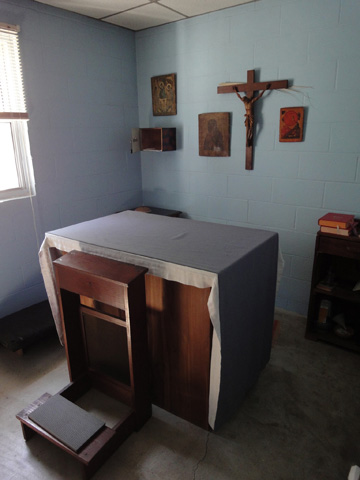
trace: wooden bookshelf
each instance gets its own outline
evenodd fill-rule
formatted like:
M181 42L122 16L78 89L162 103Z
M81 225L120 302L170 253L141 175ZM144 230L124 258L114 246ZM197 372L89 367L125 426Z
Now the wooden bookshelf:
M360 291L353 291L354 286L360 279L360 238L355 236L347 237L324 233L319 231L316 240L312 279L306 330L306 337L313 340L321 340L360 353ZM343 338L335 333L336 319L340 314L344 320L347 328L354 333L348 338ZM331 308L325 325L319 323L319 313L322 300L327 300ZM328 281L329 275L333 280L333 285L323 286L324 282Z

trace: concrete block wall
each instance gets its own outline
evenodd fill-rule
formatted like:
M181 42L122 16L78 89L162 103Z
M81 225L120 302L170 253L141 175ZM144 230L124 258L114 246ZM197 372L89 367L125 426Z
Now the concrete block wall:
M142 203L183 210L189 218L279 231L281 248L286 261L284 276L277 299L277 306L306 314L317 219L329 210L360 214L360 176L359 155L360 97L356 91L360 72L359 31L360 9L359 0L264 0L137 33L131 32L28 0L1 0L0 21L20 25L25 85L30 116L29 131L36 181L37 194L32 203L22 200L0 203L0 317L44 299L45 295L36 253L45 231L86 220ZM217 84L227 81L245 81L247 69L255 69L257 80L289 79L293 91L268 93L256 104L255 171L245 171L245 137L243 104L233 95L216 95ZM231 112L231 156L227 158L208 158L198 156L198 113L225 111ZM178 151L161 154L148 152L136 155L129 155L130 127L173 126L177 128ZM170 117L152 117L150 76L173 72L177 74L178 115ZM278 142L279 111L282 106L305 106L305 137L302 143L284 144Z
M281 248L287 264L277 298L277 306L303 314L307 311L314 245L318 218L330 210L360 215L360 98L357 90L360 73L360 3L356 0L260 0L253 3L136 33L137 73L140 127L177 127L178 151L165 153L142 152L143 199L145 204L183 210L189 218L279 231ZM228 81L246 82L246 71L255 68L257 81L288 79L293 90L268 92L255 106L256 127L253 171L245 171L245 148L244 107L234 94L217 95L217 84ZM227 158L200 157L198 153L198 114L208 112L231 112L231 156ZM177 73L177 116L152 117L150 77L169 73ZM278 143L280 107L305 106L305 124L304 141L300 143Z
M38 260L38 250L46 231L98 217L142 204L141 165L139 156L130 156L130 128L138 123L136 72L135 37L133 32L29 0L0 0L0 22L21 25L20 42L25 88L30 119L28 126L36 185L36 194L31 205L30 199L14 200L0 203L0 318L46 298Z

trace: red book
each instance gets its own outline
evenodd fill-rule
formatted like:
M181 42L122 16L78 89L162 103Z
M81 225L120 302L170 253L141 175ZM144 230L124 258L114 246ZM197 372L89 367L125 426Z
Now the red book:
M347 228L353 223L354 219L354 215L347 214L329 213L322 217L318 220L318 224L321 226L340 228L346 229Z
M358 222L354 222L347 228L341 228L324 226L320 226L320 231L324 233L330 233L332 234L346 236L350 236L354 234L356 235L357 234L356 229Z

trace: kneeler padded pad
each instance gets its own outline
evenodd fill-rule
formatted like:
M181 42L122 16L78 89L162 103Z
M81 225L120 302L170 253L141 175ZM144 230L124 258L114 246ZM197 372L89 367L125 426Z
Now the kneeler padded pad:
M56 394L50 398L42 405L29 414L28 418L37 424L73 451L78 452L106 423L79 407L59 394Z

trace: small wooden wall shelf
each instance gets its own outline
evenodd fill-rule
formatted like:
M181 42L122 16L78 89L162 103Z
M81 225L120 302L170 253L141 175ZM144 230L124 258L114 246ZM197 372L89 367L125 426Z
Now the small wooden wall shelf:
M176 128L134 128L132 131L132 138L131 142L132 146L132 153L135 153L139 151L172 151L176 150Z
M73 456L83 465L84 477L89 478L133 431L141 428L151 415L150 366L148 355L145 296L145 274L147 269L76 251L72 251L53 262L61 309L68 369L71 382L59 394L74 403L90 389L95 388L128 406L127 410L113 428L105 427L78 452L73 451L28 418L32 411L44 403L51 395L45 394L17 415L21 423L25 440L38 433Z

